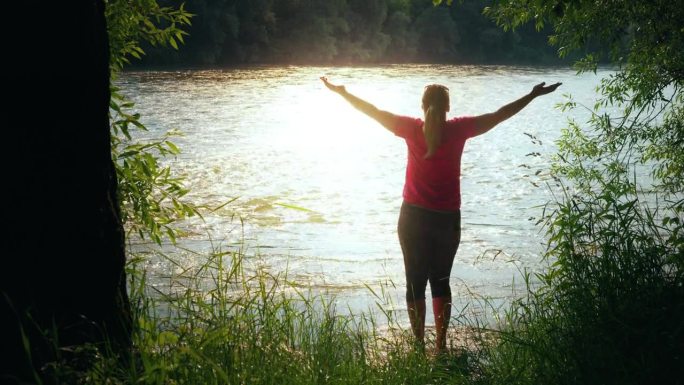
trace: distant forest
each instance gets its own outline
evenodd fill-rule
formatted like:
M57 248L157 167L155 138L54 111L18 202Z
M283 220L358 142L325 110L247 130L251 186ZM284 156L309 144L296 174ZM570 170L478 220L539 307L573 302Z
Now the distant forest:
M434 6L431 0L193 0L185 2L185 8L194 15L183 45L177 51L158 47L144 47L147 54L135 67L208 67L253 64L295 64L348 65L382 63L534 64L541 65L569 63L572 58L562 61L558 57L555 49L547 44L548 31L536 32L532 24L514 31L505 32L481 13L490 1L471 0L455 1L452 6ZM182 2L174 0L160 0L163 5L178 6Z

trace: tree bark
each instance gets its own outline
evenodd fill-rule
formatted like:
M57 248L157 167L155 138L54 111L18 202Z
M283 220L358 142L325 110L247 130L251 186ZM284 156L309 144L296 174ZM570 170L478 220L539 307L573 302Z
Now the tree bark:
M15 2L5 14L24 24L7 32L8 24L2 27L9 44L5 46L4 61L11 63L3 69L3 106L4 145L3 156L5 200L4 204L3 263L0 267L0 346L0 382L15 379L26 381L45 374L45 364L56 358L54 346L61 347L109 341L116 350L124 353L130 344L130 309L126 292L124 234L119 213L116 175L111 156L109 125L109 48L102 0L76 0L63 2Z

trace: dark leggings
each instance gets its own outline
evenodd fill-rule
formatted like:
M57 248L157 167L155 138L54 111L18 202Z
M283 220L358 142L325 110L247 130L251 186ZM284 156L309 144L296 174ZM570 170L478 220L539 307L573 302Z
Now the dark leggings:
M460 240L460 211L450 212L439 212L403 203L401 209L398 224L398 233L403 254L407 285L406 298L409 302L425 299L425 292L428 280L430 283L432 298L445 297L451 297L449 281L452 265Z

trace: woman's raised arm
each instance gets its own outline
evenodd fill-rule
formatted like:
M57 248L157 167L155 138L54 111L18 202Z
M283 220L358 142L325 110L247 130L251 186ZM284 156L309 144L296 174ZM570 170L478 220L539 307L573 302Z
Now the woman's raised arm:
M384 111L379 109L372 104L359 98L358 97L347 92L343 85L335 85L329 82L326 77L320 77L326 87L332 91L340 95L358 110L369 116L379 122L383 126L392 132L394 131L398 121L398 117L390 112Z
M556 83L546 87L544 81L534 87L530 93L500 108L494 112L481 115L476 117L476 125L477 135L485 133L503 121L516 114L531 102L536 97L550 93L556 90L562 83Z

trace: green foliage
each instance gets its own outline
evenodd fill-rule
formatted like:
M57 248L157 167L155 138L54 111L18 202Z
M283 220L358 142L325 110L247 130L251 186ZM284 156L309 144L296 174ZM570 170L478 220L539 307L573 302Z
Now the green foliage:
M681 369L684 337L684 285L681 225L664 226L645 202L635 198L631 191L626 190L622 180L605 185L600 194L569 196L555 207L549 224L550 248L547 256L553 263L552 268L535 276L542 286L529 287L528 296L519 300L505 315L497 344L490 352L491 365L486 366L488 381L494 384L626 384L667 383Z
M149 238L159 244L165 236L174 242L179 232L171 225L177 220L198 214L198 209L180 199L188 192L181 177L173 175L170 168L161 165L161 158L178 154L180 150L168 139L176 133L169 132L158 139L143 144L134 140L130 132L131 128L147 131L138 113L132 112L134 103L126 99L117 87L111 85L110 117L112 157L115 164L118 182L118 196L122 211L122 219L128 231L137 234L142 238ZM117 73L130 63L130 57L140 59L145 53L140 45L143 41L156 46L170 46L178 50L178 42L183 43L186 32L180 28L190 25L191 14L185 11L183 3L177 8L159 6L155 0L141 0L131 1L115 0L106 2L106 15L109 35L111 80L116 79Z
M160 158L176 155L181 151L168 139L180 133L168 131L162 138L144 143L132 140L128 131L130 124L141 130L148 130L140 122L138 114L128 114L122 108L134 107L130 102L120 107L114 100L124 100L117 93L111 102L112 117L111 130L112 156L115 161L118 181L118 192L122 206L122 219L129 232L136 233L144 240L147 236L160 245L164 235L174 243L179 232L171 225L177 220L187 216L200 215L196 207L180 200L189 190L183 185L183 178L172 175L170 167L160 165Z
M538 28L551 25L554 32L549 39L562 57L580 49L589 53L576 64L579 71L595 70L598 60L605 58L615 65L615 72L601 81L595 106L581 106L571 99L559 107L564 110L583 109L591 114L587 122L571 120L558 141L558 152L552 168L554 174L564 185L562 195L546 208L546 226L549 242L546 258L552 265L548 271L536 276L540 284L508 311L500 342L491 352L493 366L488 367L491 383L618 384L665 383L680 378L684 355L684 249L684 96L682 92L684 57L682 52L684 1L625 2L603 1L531 1L497 1L485 12L505 28L516 28L531 21Z
M442 7L431 7L422 12L415 22L416 28L418 32L418 42L421 52L435 58L449 58L459 54L454 50L461 39L458 28L450 13L448 8Z
M559 56L564 56L575 50L590 48L590 53L582 69L593 69L602 54L618 65L629 63L632 69L649 78L642 82L642 86L646 86L656 79L681 78L684 67L684 57L681 21L684 12L681 1L616 2L608 0L601 0L592 2L557 0L528 0L512 2L497 0L484 12L506 29L514 28L531 21L539 29L550 23L554 32L549 38L550 43L558 47ZM658 80L650 86L657 87Z
M126 65L131 64L130 57L141 59L145 52L141 47L141 42L147 42L153 46L172 47L177 50L179 43L184 43L184 36L189 35L182 28L191 24L190 19L193 15L186 11L183 2L177 8L160 6L156 0L106 0L105 16L107 20L110 49L110 63L113 72L120 71Z

